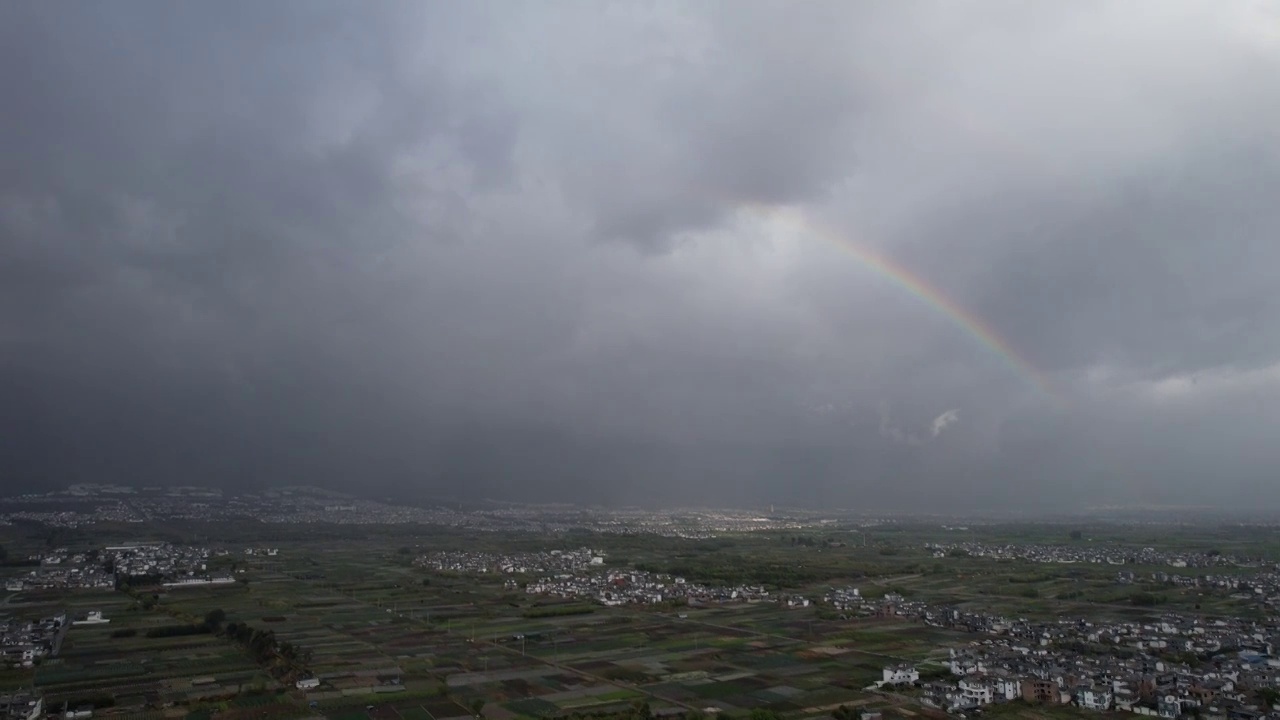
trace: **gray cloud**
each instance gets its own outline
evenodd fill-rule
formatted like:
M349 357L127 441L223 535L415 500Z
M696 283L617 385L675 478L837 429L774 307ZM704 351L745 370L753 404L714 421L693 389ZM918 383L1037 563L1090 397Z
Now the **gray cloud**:
M942 507L1089 505L1107 502L1276 502L1266 476L1280 459L1264 430L1277 422L1278 308L1275 119L1280 113L1274 10L1265 4L1079 2L1050 7L992 1L981 10L922 3L562 3L551 9L483 4L294 2L182 5L137 1L105 8L16 3L0 8L0 94L7 108L0 167L0 458L6 488L95 480L242 484L301 482L403 491L641 502L780 502L907 507L925 496ZM1054 400L953 318L840 247L873 247L986 323L1054 387Z

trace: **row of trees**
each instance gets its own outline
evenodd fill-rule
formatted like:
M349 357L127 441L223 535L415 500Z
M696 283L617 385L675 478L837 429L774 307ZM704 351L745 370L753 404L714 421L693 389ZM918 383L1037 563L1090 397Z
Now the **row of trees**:
M180 613L170 612L177 617L190 619L187 624L152 628L146 632L146 637L165 637L206 633L213 633L238 643L248 651L255 661L267 669L268 673L281 681L288 682L306 675L306 666L313 660L311 651L278 639L273 631L256 629L246 623L226 622L227 614L220 608L208 611L200 621ZM147 610L158 607L158 595L141 593L125 584L122 589L137 600Z
M835 710L831 714L835 720L855 720L860 717L860 711L857 707L853 708L842 704Z
M312 651L278 639L273 630L261 630L244 623L232 622L222 626L226 614L219 609L206 614L206 622L214 626L218 634L242 645L259 664L265 667L272 676L285 681L290 681L306 675L306 666L312 661Z
M566 604L537 607L532 607L524 611L523 618L539 618L568 616L590 614L596 611L595 606L583 603Z

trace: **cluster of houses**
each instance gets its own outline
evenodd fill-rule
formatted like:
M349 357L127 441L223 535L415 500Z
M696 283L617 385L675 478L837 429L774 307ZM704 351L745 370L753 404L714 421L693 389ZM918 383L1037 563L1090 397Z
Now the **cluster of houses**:
M251 557L277 557L279 552L278 548L272 547L249 547L244 550L244 555Z
M964 713L989 704L1019 699L1034 703L1071 704L1097 711L1125 711L1168 718L1195 715L1237 720L1258 720L1271 712L1270 702L1280 696L1280 657L1273 656L1280 639L1280 625L1230 618L1207 620L1168 612L1153 620L1092 621L1083 619L1039 621L969 612L887 596L879 609L920 620L927 625L983 635L983 639L950 651L947 667L955 680L924 683L921 701L949 712ZM920 675L908 665L885 668L881 686L917 684ZM872 609L876 603L866 602L863 609Z
M555 550L539 552L495 553L465 551L453 552L438 552L417 558L415 564L432 570L471 573L523 574L528 573L573 573L604 564L604 553L585 547L573 550Z
M1129 571L1117 571L1116 582L1122 584L1130 584L1141 582L1169 585L1181 588L1196 588L1227 593L1235 600L1252 601L1262 605L1280 606L1280 573L1272 570L1246 574L1216 574L1192 575L1159 571L1144 575Z
M862 608L865 604L865 599L861 596L859 588L851 586L837 588L833 587L826 592L822 599L823 603L841 611L852 611Z
M780 600L762 586L745 585L735 586L711 586L688 582L682 577L633 570L629 571L610 571L591 574L563 574L528 583L526 589L528 593L580 599L590 599L609 606L670 602L705 603L776 601ZM808 606L809 600L797 597L790 597L786 599L793 607ZM509 587L515 587L514 581L509 581Z
M159 575L175 579L194 576L207 572L207 563L214 552L206 547L173 545L168 543L129 543L105 548L104 555L110 559L110 564L119 576Z
M951 712L964 713L990 704L1018 700L1041 704L1071 704L1094 711L1123 711L1175 719L1184 715L1217 716L1234 720L1259 720L1271 710L1260 690L1272 687L1276 669L1250 656L1230 655L1198 668L1163 660L1147 653L1130 656L1090 656L1026 648L1016 650L1008 646L984 646L951 651L950 668L955 680L924 683L921 702ZM905 684L919 680L904 670L886 668L883 685Z
M103 564L83 553L71 553L65 548L60 548L41 556L32 557L31 560L39 560L39 566L22 574L8 577L5 582L6 590L10 592L20 592L25 590L59 588L113 588L115 584L114 574L106 569Z
M235 582L231 577L210 575L207 562L215 554L226 555L227 551L214 551L204 547L184 546L165 543L129 543L107 547L97 552L73 552L65 548L58 548L38 557L39 567L6 579L5 586L9 592L55 588L59 589L114 588L119 579L145 576L162 578L166 585L176 586L225 582Z
M62 614L32 621L10 620L0 625L0 661L6 667L31 667L44 658L56 656L69 625L67 615Z
M1160 550L1152 547L1139 548L1111 545L1093 545L992 544L977 542L960 542L947 544L926 543L925 548L937 558L958 555L1004 560L1018 560L1047 563L1082 563L1121 565L1160 565L1178 568L1199 568L1253 566L1260 565L1259 561L1211 551L1205 552Z
M34 693L19 693L0 695L0 720L36 720L41 717L44 709L43 699Z

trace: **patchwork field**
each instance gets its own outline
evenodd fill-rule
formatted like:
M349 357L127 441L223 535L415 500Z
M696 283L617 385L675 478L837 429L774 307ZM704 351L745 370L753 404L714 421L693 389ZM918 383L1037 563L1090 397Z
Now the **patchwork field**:
M588 542L547 536L468 535L457 531L394 539L366 529L367 537L334 529L332 539L308 529L308 537L257 538L279 548L278 555L237 558L243 583L164 590L22 592L0 605L0 617L26 618L102 610L110 624L71 627L58 655L33 670L0 670L0 689L40 688L54 708L95 705L97 716L209 719L324 717L352 720L436 720L476 716L500 720L632 712L645 705L650 713L770 711L786 718L824 718L841 705L889 710L904 718L924 712L910 701L866 692L887 664L911 661L926 675L939 673L948 648L973 639L894 618L845 618L819 605L792 609L770 602L706 606L631 606L611 608L526 594L518 584L531 578L429 572L412 564L414 556L432 550L551 548ZM1162 610L1125 605L1128 592L1107 566L1066 568L964 557L934 558L923 550L923 541L950 536L933 528L909 536L887 527L864 534L831 533L822 547L807 547L784 535L763 534L705 541L597 536L588 540L608 553L611 563L643 564L700 577L766 582L773 572L789 578L822 577L786 587L787 592L818 598L832 585L856 585L872 598L890 592L938 604L1037 618L1086 611L1095 616L1142 617ZM320 685L305 692L294 687L295 676L258 660L243 642L212 632L149 638L149 631L197 623L218 610L223 626L246 626L300 650L304 672ZM1226 597L1169 594L1167 608L1195 603L1206 613L1237 610ZM1038 541L1055 529L1012 529Z

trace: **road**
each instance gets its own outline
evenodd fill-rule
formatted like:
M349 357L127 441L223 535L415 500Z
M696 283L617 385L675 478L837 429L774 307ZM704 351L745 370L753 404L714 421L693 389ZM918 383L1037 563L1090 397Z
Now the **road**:
M901 576L871 580L872 584L880 586L893 583L919 578L924 575L920 573L905 575Z
M60 628L50 652L50 657L58 657L60 653L63 642L72 624L71 616L67 615L64 623Z

